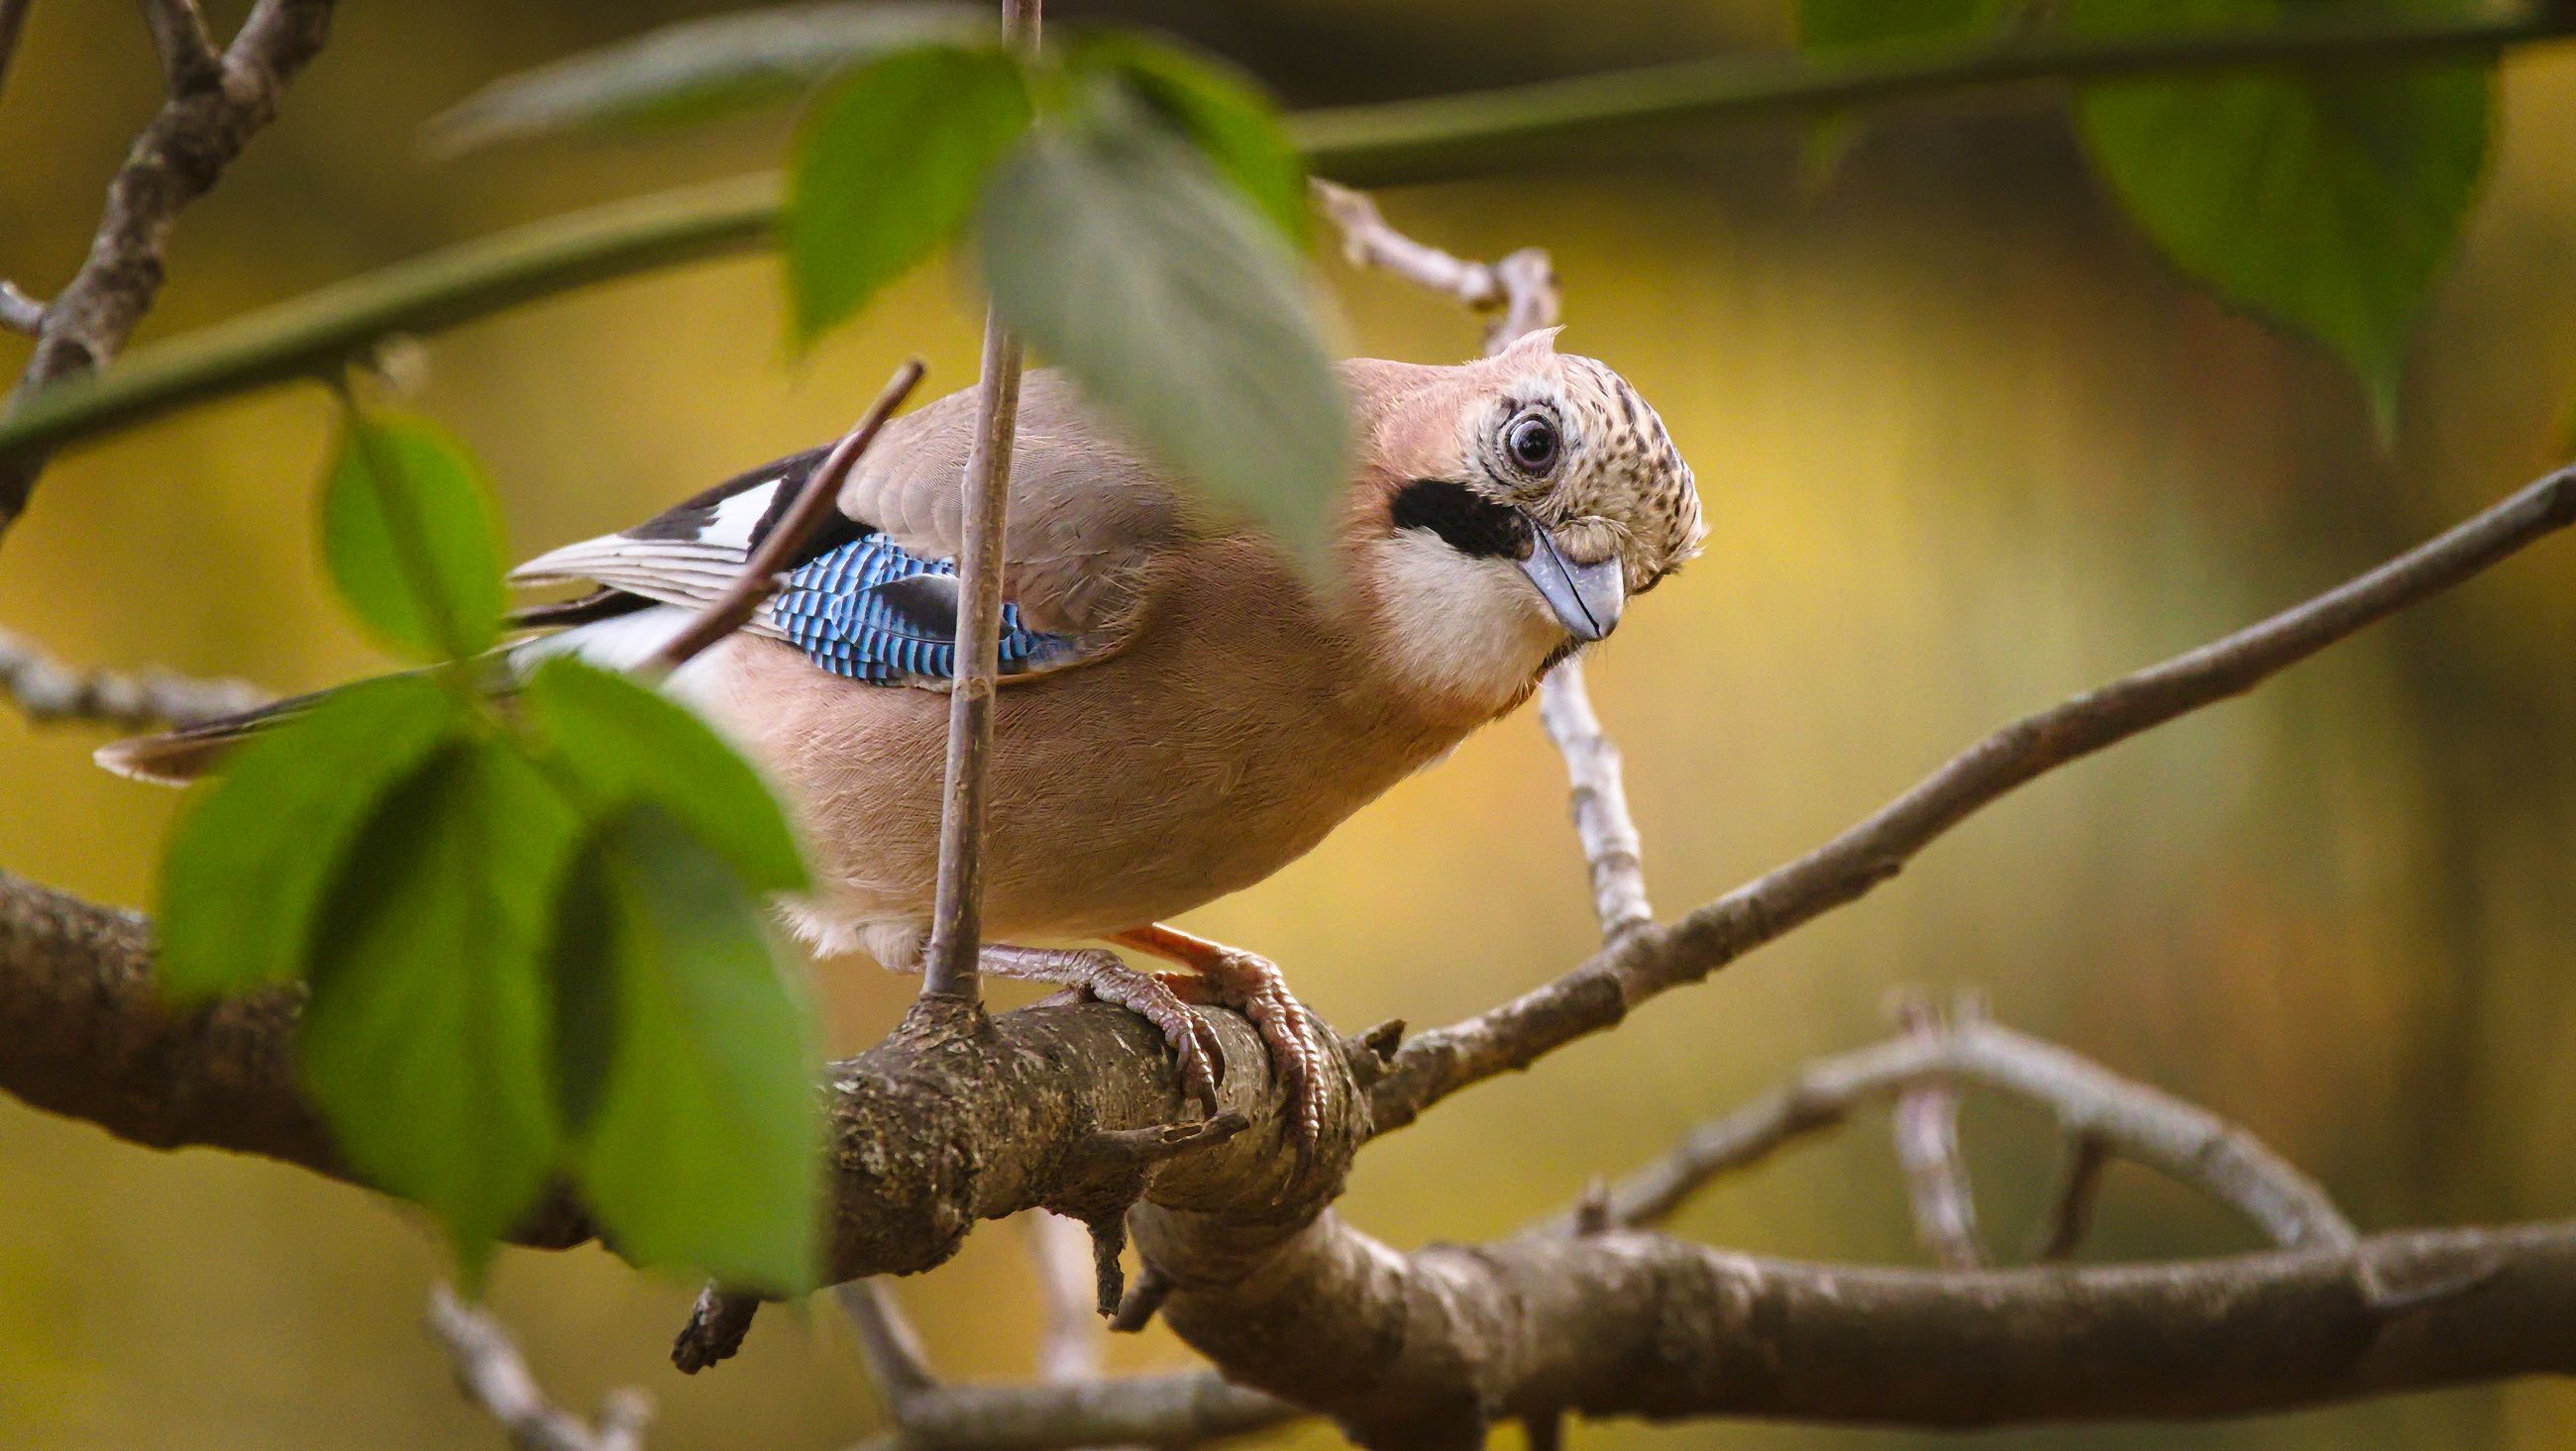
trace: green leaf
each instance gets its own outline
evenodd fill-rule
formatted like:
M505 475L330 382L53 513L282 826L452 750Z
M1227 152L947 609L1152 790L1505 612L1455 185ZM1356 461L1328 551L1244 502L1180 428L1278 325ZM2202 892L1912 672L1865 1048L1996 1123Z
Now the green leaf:
M821 1056L806 998L773 949L759 903L681 821L647 804L615 817L586 844L563 897L557 966L564 1012L557 1056L563 1074L559 1087L584 1198L622 1254L642 1263L690 1269L739 1286L786 1294L809 1288L815 1279L823 1149L817 1077Z
M339 862L387 792L465 728L466 714L454 697L425 676L398 676L342 688L259 735L235 752L218 779L199 789L169 838L160 883L158 977L165 991L182 1003L304 977L319 912Z
M2494 111L2489 67L2458 65L2295 75L2231 75L2097 84L2080 94L2077 119L2090 157L2132 218L2176 268L2239 307L2321 341L2360 376L2383 427L2392 425L2408 340L2440 270L2457 247L2486 167ZM2068 23L2093 32L2216 23L2257 26L2326 7L2260 0L2072 0Z
M343 600L364 623L399 649L427 658L465 658L493 645L506 604L498 530L487 489L467 452L435 425L416 417L349 412L321 497L321 534L326 567Z
M678 126L799 98L828 76L861 61L925 42L971 43L996 34L997 16L988 5L918 0L891 4L814 4L743 12L675 24L496 81L429 122L431 146L449 155L499 142L567 132Z
M1796 10L1799 44L1813 54L1829 57L1872 56L1964 42L1993 34L2028 10L2031 0L1799 0ZM1799 162L1801 190L1811 196L1824 192L1863 135L1864 123L1856 111L1838 110L1817 118L1804 139Z
M1097 72L1114 78L1183 132L1224 177L1240 188L1292 243L1302 246L1308 236L1310 215L1305 161L1283 131L1277 111L1256 81L1225 61L1130 32L1087 32L1074 43L1066 61L1076 72Z
M762 892L793 892L810 884L794 832L755 769L689 710L619 674L606 672L569 657L559 657L543 665L525 688L531 715L549 745L550 759L575 778L603 813L641 801L660 806L721 858L749 887Z
M960 230L992 165L1027 128L1031 112L1027 84L1018 60L1001 50L935 46L891 54L861 69L822 101L810 115L796 143L781 224L796 340L800 345L858 312L872 296Z
M549 986L541 955L553 933L552 904L577 837L577 822L558 793L509 740L488 738L452 746L385 801L342 865L316 946L313 994L299 1038L307 1080L341 1150L364 1179L430 1209L441 1219L471 1273L490 1244L530 1210L557 1159L559 1133L549 1089Z
M1050 356L1141 441L1225 503L1260 519L1285 537L1312 568L1323 565L1329 513L1348 464L1348 427L1341 390L1291 252L1194 150L1140 117L1110 109L1078 129L1040 133L1001 164L988 187L978 228L982 264L995 304L1032 345Z

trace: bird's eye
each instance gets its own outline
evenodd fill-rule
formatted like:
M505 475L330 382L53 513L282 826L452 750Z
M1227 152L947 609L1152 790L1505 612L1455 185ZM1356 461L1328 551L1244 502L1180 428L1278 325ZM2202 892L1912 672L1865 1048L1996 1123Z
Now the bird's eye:
M1545 475L1556 465L1561 449L1560 437L1554 425L1545 417L1530 415L1515 421L1507 430L1504 441L1514 463L1530 475Z

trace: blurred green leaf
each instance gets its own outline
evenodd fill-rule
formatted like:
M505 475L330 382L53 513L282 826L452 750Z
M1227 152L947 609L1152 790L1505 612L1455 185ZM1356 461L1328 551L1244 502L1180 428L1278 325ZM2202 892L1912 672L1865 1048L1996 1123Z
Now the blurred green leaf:
M793 892L807 887L808 880L795 835L772 796L753 768L693 713L650 688L568 657L548 661L527 684L526 696L533 718L549 743L552 756L604 810L648 801L662 808L725 861L747 886L762 892Z
M1019 61L1000 50L933 46L896 53L870 64L821 101L807 120L796 145L781 224L796 340L800 345L858 312L872 296L960 230L992 165L1028 127L1031 102Z
M2097 84L2081 92L2076 113L2089 155L2131 216L2176 268L2240 307L2323 342L2361 378L2382 428L2392 427L2408 338L2440 271L2457 246L2486 167L2492 126L2492 84L2487 66L2458 65L2309 75L2231 75ZM2272 0L2069 0L2067 23L2096 33L2193 25L2278 23L2289 11L2321 8ZM2462 7L2445 3L2403 7L2440 15Z
M648 803L615 816L586 843L563 896L556 964L564 1012L557 1056L583 1196L622 1253L642 1263L685 1268L737 1285L785 1294L809 1288L815 1278L822 1147L818 1071L822 1059L805 996L773 948L759 904L717 856L679 820Z
M1042 132L1001 164L988 186L979 224L979 251L994 302L1015 327L1148 445L1220 499L1273 527L1313 567L1322 567L1330 505L1345 474L1348 430L1342 394L1292 253L1194 150L1143 119L1112 110L1077 128Z
M487 490L468 453L434 424L409 416L364 414L350 410L319 503L322 546L328 572L345 602L363 622L398 648L426 658L465 658L493 645L506 604L497 524Z
M914 3L868 4L831 3L746 11L677 24L495 81L430 122L431 147L449 155L499 142L572 131L679 126L796 98L836 71L898 49L931 42L972 43L998 34L997 14L991 5L918 0Z
M313 993L299 1040L309 1087L352 1166L370 1182L431 1209L445 1225L470 1276L495 1240L531 1208L557 1158L558 1128L548 1089L549 989L541 954L555 932L551 906L579 833L569 807L511 741L489 738L452 746L387 798L343 861L316 946Z
M336 691L239 747L216 780L200 788L170 835L160 880L158 977L165 991L181 1003L303 977L319 911L341 858L388 791L463 730L468 720L456 698L422 675L372 680Z
M1796 15L1800 46L1817 52L1919 46L1927 42L1956 42L1991 32L2013 17L2028 10L2033 0L1799 0Z
M1991 34L2028 11L2032 0L1799 0L1796 11L1799 43L1811 53L1829 56L1878 53L1957 43ZM1865 124L1857 112L1838 109L1819 118L1810 126L1800 153L1800 187L1811 196L1826 190L1864 134Z
M1175 125L1295 244L1302 246L1309 233L1310 212L1304 159L1283 131L1277 111L1256 80L1222 60L1131 32L1086 32L1074 42L1066 61L1073 69L1111 75Z

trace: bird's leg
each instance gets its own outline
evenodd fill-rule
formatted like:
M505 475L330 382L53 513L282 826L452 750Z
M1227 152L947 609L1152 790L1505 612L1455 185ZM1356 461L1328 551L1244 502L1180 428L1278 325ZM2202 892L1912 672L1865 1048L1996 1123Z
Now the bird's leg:
M1095 999L1129 1009L1156 1027L1177 1054L1185 1091L1211 1116L1218 1111L1218 1084L1223 1068L1222 1048L1212 1029L1193 1013L1170 980L1134 969L1107 950L1026 947L1004 944L985 944L978 950L981 969L999 975L1062 985Z
M1110 935L1107 940L1193 969L1205 985L1211 1000L1240 1011L1259 1031L1294 1105L1294 1122L1301 1147L1311 1149L1320 1136L1326 1111L1325 1088L1329 1051L1320 1021L1292 996L1278 967L1261 956L1156 923Z

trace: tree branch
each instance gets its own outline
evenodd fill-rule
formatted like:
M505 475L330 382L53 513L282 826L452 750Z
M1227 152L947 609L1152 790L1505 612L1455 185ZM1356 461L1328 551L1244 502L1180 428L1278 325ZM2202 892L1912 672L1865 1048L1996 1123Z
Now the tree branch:
M1470 1020L1413 1037L1372 1090L1372 1114L1381 1131L1409 1124L1429 1104L1498 1073L1521 1069L1568 1042L1614 1025L1632 1008L1667 989L1694 982L1825 912L1856 900L1897 873L1907 860L1970 815L2037 777L2165 722L2235 695L2394 612L2438 594L2576 521L2576 469L2561 469L2425 544L2347 583L2248 628L2065 701L1995 732L1843 834L1671 924L1634 931L1567 975Z
M428 1313L429 1324L447 1351L461 1388L496 1420L513 1446L523 1451L636 1451L652 1410L650 1398L632 1387L612 1392L603 1402L594 1427L549 1401L502 1325L488 1314L461 1301L443 1284L432 1291Z
M164 725L185 727L252 709L270 699L268 693L239 680L198 680L155 669L132 673L97 670L77 670L52 657L21 637L0 629L0 696L11 700L30 721L41 723L76 721L106 725L123 730L142 730Z
M2386 1235L2347 1245L2163 1265L1955 1273L1799 1264L1717 1251L1633 1231L1435 1247L1400 1257L1326 1216L1311 1238L1331 1253L1262 1267L1226 1301L1226 1323L1202 1321L1185 1294L1165 1313L1195 1345L1303 1402L1318 1403L1372 1446L1430 1448L1477 1445L1489 1420L1507 1418L1722 1415L1951 1429L2075 1420L2167 1420L2258 1413L2520 1374L2576 1374L2576 1223ZM2443 1288L2393 1311L2363 1291L2369 1280Z
M2321 1188L2237 1126L2146 1084L2126 1080L2074 1053L1971 1016L1950 1024L1919 1020L1893 1040L1812 1063L1782 1087L1694 1130L1663 1157L1604 1195L1603 1222L1612 1227L1633 1229L1660 1225L1712 1179L1757 1162L1796 1138L1838 1124L1861 1102L1890 1096L1902 1100L1920 1087L1972 1082L2024 1098L2051 1111L2069 1134L2094 1146L2092 1153L2128 1156L2241 1211L2278 1246L2350 1245L2358 1236ZM1549 1233L1571 1232L1571 1221L1561 1218L1547 1225Z
M1031 1386L950 1385L926 1391L911 1402L905 1427L869 1441L855 1451L1059 1451L1113 1443L1187 1448L1268 1429L1306 1415L1297 1408L1204 1371Z
M258 0L221 58L215 58L192 0L149 0L144 8L163 58L170 97L137 139L109 186L107 204L89 253L74 278L42 312L34 351L10 404L14 416L36 392L63 378L95 371L113 357L159 294L167 235L180 210L211 187L223 169L274 116L284 85L322 48L331 16L333 0ZM23 512L44 462L44 449L0 446L0 533Z
M2283 66L2345 67L2472 58L2576 35L2576 13L2563 6L2533 14L2430 19L2367 13L2320 17L2274 30L2089 37L2038 34L1870 60L1809 59L1787 54L1738 55L1583 76L1464 95L1301 113L1288 126L1313 170L1356 186L1432 181L1525 166L1567 137L1634 126L1730 122L1837 110L1965 88L2054 78L2095 79ZM328 373L390 332L423 334L593 282L769 244L782 191L779 177L766 173L648 195L460 244L143 351L108 375L51 387L0 422L0 458L14 458L139 422L184 404L297 377Z

